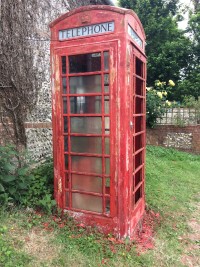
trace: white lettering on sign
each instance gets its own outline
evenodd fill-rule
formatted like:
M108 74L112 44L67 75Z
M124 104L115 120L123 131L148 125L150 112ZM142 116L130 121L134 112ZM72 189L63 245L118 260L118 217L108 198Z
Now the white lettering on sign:
M79 37L87 36L99 34L110 32L114 32L114 22L107 22L103 23L97 24L85 26L77 28L74 28L62 30L59 31L59 40L63 40L72 38Z
M142 40L138 35L132 28L129 24L128 26L128 33L137 44L141 47L143 47L143 41Z

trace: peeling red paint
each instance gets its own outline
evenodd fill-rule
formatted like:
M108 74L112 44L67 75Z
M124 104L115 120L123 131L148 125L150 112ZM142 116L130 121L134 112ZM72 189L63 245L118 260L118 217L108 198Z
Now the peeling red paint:
M112 233L119 239L134 237L135 230L144 213L145 203L144 189L145 149L145 92L146 70L146 59L144 50L145 36L142 26L136 14L132 11L115 7L105 6L85 6L65 14L51 23L51 37L52 91L54 161L55 193L55 199L60 207L82 225L96 226L105 233ZM104 23L111 23L112 30L94 35L82 36L78 35L83 27L94 25L100 25ZM101 91L98 91L94 81L92 91L83 91L83 85L75 86L77 91L73 91L73 82L82 81L87 77L100 77L100 85ZM84 151L80 150L84 141L74 150L72 141L73 137L77 141L81 136L90 141L90 145L85 146ZM74 71L73 67L82 65L80 58L87 54L90 59L83 59L89 71ZM92 124L92 119L96 120L93 127L94 132L82 130ZM77 117L81 126L78 131L73 129ZM94 99L100 99L100 108L97 113ZM66 31L65 39L59 40L60 31ZM100 151L90 140L97 140L101 147ZM72 56L79 60L77 64L70 62ZM97 62L98 70L92 68L92 62ZM135 37L130 35L130 29L135 30ZM83 106L76 103L87 100ZM73 37L73 29L75 29L77 36ZM76 111L77 107L81 107L81 112ZM86 89L91 88L91 81ZM101 130L96 131L98 124ZM67 39L70 33L72 37ZM105 67L107 63L109 67Z

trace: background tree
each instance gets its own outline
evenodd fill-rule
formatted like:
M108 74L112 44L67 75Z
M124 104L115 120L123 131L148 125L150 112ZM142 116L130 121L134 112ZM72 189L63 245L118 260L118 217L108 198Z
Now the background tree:
M184 32L178 28L178 21L182 19L182 17L179 12L179 1L177 0L119 0L122 7L133 9L138 15L143 25L147 38L146 53L148 57L148 78L147 82L148 86L153 86L155 81L158 80L167 81L171 78L176 83L180 78L180 74L182 69L186 68L190 59L191 51L191 44L189 39L184 36Z
M200 0L193 0L193 6L194 6L189 12L189 21L187 29L187 33L191 41L191 52L190 61L189 61L187 66L184 71L184 78L179 84L177 92L180 94L174 97L178 97L177 98L181 96L181 101L184 96L192 95L191 96L195 97L196 101L200 95Z

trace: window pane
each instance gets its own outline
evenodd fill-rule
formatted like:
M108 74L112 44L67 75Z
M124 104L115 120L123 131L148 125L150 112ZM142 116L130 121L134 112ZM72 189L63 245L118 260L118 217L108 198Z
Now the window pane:
M104 70L107 71L109 70L109 52L107 51L105 52L104 53Z
M69 189L69 178L67 172L65 175L65 188L68 189Z
M102 131L102 121L101 117L72 117L71 120L71 133L81 133L100 134Z
M63 121L64 119L64 124L63 129L64 127L64 133L68 133L68 119L69 118L65 117L64 117Z
M143 165L143 152L141 152L135 155L135 169L137 169L142 163Z
M109 138L105 138L105 154L110 154L110 139Z
M63 114L67 114L67 97L63 97Z
M101 92L101 76L99 75L89 75L91 76L86 76L70 77L69 79L70 89L70 93L74 94L78 94L93 93Z
M77 156L73 156L71 157L72 163L72 171L83 172L94 173L101 174L102 172L102 158L94 157L89 157Z
M105 114L109 114L109 96L105 96L104 99L104 106Z
M106 74L104 76L104 92L107 93L109 92L109 76L110 75Z
M136 97L135 104L135 113L138 114L143 114L144 110L143 109L143 99Z
M72 114L82 114L91 113L100 114L102 110L101 109L101 97L99 96L80 96L78 97L70 97L70 104L71 110L70 110Z
M77 190L85 191L90 192L102 193L102 179L101 177L89 176L84 175L72 174L72 189Z
M66 192L66 207L69 207L69 192Z
M72 208L81 209L81 210L85 210L102 213L102 199L99 197L84 194L76 193L72 193Z
M100 137L77 137L73 136L72 138L71 136L71 150L72 152L83 153L92 153L101 154L102 152L102 138Z
M68 170L68 155L65 155L65 170Z
M61 58L62 64L62 74L66 74L66 56L62 56Z
M110 178L106 178L105 181L105 192L106 194L110 194Z
M144 77L143 72L143 62L137 58L136 59L136 74L139 76Z
M106 203L105 207L106 205L106 211L105 212L109 214L110 212L110 198L107 198L105 199Z
M134 203L136 204L142 196L142 187L143 186L139 187L135 193L134 199Z
M142 180L142 171L144 170L140 169L135 175L135 188Z
M135 117L135 131L136 133L141 131L144 130L144 126L143 121L144 121L144 117L140 116L139 117Z
M110 158L105 158L105 162L106 172L105 173L109 175L110 173Z
M110 118L109 117L105 117L105 134L110 134Z
M68 136L64 136L64 151L67 152L68 152Z
M101 53L91 53L89 54L85 54L69 56L69 72L72 73L89 72L100 71L101 69Z
M141 134L136 136L135 137L135 151L136 151L142 148L143 146L143 135Z
M63 79L62 77L62 86L63 94L66 94L67 92L67 81L65 76Z
M135 91L136 95L138 95L143 96L144 94L144 85L143 87L144 83L144 82L138 78L136 78L136 86Z

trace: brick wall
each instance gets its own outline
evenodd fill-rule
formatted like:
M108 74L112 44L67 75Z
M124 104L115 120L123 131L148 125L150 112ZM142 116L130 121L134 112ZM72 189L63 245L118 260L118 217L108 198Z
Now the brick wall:
M158 146L171 147L178 149L182 151L190 152L198 154L200 154L200 125L190 126L180 127L173 125L159 125L152 129L147 129L147 144L154 145Z

